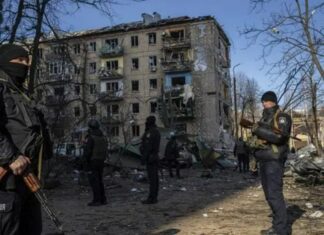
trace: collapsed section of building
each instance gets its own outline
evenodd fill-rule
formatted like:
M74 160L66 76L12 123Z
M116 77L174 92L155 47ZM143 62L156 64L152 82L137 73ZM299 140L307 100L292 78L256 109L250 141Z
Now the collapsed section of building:
M231 85L229 72L230 64L229 48L230 44L227 36L214 17L208 16L191 18L186 16L182 17L164 19L157 13L151 14L142 14L143 20L99 29L66 34L62 34L60 38L49 37L43 38L40 47L40 64L38 70L38 84L40 97L45 97L43 101L49 110L47 114L54 137L58 139L68 136L80 138L80 132L89 118L94 117L100 120L103 129L112 142L126 142L133 138L140 137L145 130L145 118L150 115L156 115L159 125L184 133L200 136L209 143L221 145L223 131L230 133L232 128L231 113Z

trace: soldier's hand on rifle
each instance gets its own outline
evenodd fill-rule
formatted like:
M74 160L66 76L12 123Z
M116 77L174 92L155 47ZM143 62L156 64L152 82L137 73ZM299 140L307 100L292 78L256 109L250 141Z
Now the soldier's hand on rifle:
M12 171L14 175L21 175L25 170L30 163L31 163L29 158L23 155L19 155L17 159L9 165L9 167Z

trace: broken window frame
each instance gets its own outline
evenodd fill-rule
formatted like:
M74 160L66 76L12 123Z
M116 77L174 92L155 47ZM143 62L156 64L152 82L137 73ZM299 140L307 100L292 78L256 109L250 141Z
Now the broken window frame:
M153 55L151 56L149 56L149 67L150 71L155 72L157 69L157 56Z
M173 88L176 87L180 86L183 87L186 83L186 77L184 76L175 76L173 77L172 77L171 81L171 85ZM181 78L181 82L180 80Z
M156 34L155 32L150 32L152 33L148 33L148 44L151 45L155 45L157 43L157 39Z
M111 49L116 49L114 48L118 47L119 43L118 45L118 38L110 38L112 39L107 39L105 40L105 44Z
M185 30L183 29L173 29L175 30L170 30L169 33L169 37L176 41L181 42L179 41L184 41L185 35Z

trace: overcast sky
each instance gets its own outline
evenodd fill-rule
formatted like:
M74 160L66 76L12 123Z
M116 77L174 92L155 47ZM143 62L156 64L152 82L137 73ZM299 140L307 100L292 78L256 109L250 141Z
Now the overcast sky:
M171 17L188 16L193 17L209 15L214 16L223 28L231 42L231 66L240 65L236 67L235 74L242 72L248 76L256 79L260 87L264 90L275 89L276 83L270 80L266 75L266 68L263 67L263 63L260 57L261 53L261 49L258 45L254 45L247 48L248 43L244 36L240 36L239 31L243 29L245 25L259 24L266 13L262 11L258 14L251 12L251 7L248 0L148 0L141 2L136 2L129 0L118 0L121 4L113 6L113 17L110 18L91 9L81 9L74 14L70 14L62 18L64 28L75 31L86 29L91 29L114 25L116 24L142 20L141 13L147 13L151 14L156 11L164 18ZM269 12L278 6L273 5Z

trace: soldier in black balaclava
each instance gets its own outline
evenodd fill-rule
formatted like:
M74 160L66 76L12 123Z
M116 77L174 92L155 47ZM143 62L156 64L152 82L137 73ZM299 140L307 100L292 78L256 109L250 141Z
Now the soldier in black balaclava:
M142 137L142 143L140 148L143 160L146 164L149 183L149 194L147 199L141 202L144 204L153 204L157 203L159 187L158 167L159 163L159 155L160 137L160 133L155 123L156 120L154 116L150 116L146 118L145 128L145 132Z
M33 101L28 96L23 86L27 76L29 67L28 52L22 47L17 45L8 44L0 46L0 166L8 170L6 174L0 181L0 234L17 235L15 234L37 235L41 234L42 228L41 208L33 193L28 189L23 181L22 176L27 168L31 171L37 174L38 170L38 161L41 159L44 152L51 153L50 146L43 143L51 143L43 138L48 135L45 122L41 113L36 107Z
M289 148L288 144L292 122L290 116L279 109L277 98L276 94L272 91L265 92L261 99L264 108L261 120L259 121L257 126L254 128L253 133L259 140L263 142L262 148L256 149L255 153L255 157L260 163L260 171L262 187L267 201L272 211L273 215L272 227L270 229L261 231L261 234L268 235L286 235L291 233L287 223L287 215L286 206L283 193L283 183L284 163L287 157ZM280 132L273 130L278 128Z
M84 148L84 154L83 156L86 161L88 165L89 173L89 182L93 192L93 197L92 201L88 203L88 206L99 206L107 204L107 200L105 195L105 191L103 182L103 178L104 162L108 154L107 143L106 139L101 130L100 131L100 126L98 121L94 119L90 119L88 123L89 131L88 129L88 134Z
M13 84L19 88L23 88L23 85L27 77L29 67L28 52L22 47L17 45L9 44L5 44L7 45L2 45L0 48L0 69L6 74L1 76L9 76L10 79L7 81L15 83Z

